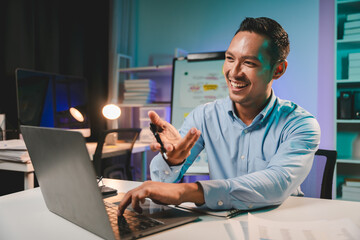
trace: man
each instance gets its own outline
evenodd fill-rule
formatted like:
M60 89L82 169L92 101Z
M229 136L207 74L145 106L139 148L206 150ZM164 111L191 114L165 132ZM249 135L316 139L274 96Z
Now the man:
M128 192L119 206L120 215L130 203L135 210L141 212L140 203L150 197L153 201L165 204L179 204L183 202L193 202L199 205L203 204L212 209L250 209L281 204L290 194L301 195L300 185L310 171L314 155L320 140L320 129L315 117L294 103L277 98L272 90L272 82L284 74L288 64L286 58L289 52L289 42L287 32L275 21L268 18L245 18L226 51L223 71L229 90L229 97L199 106L191 112L185 120L179 132L170 124L160 119L156 112L149 112L150 120L158 127L160 136L167 151L165 156L159 154L152 160L150 168L152 181L145 182L140 186ZM210 172L210 180L193 183L173 183L179 180L200 152L205 149L207 154ZM150 148L155 151L160 151L160 143L153 142Z

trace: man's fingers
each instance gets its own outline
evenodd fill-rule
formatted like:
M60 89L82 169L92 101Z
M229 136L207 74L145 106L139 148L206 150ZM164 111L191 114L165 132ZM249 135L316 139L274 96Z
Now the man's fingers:
M123 215L124 212L128 205L132 204L131 205L134 210L139 213L142 213L142 209L140 205L140 203L144 203L148 193L150 193L146 190L146 186L144 184L126 193L119 205L118 210L118 214L119 216Z
M133 195L132 198L132 202L131 200L132 207L136 212L141 213L142 213L142 208L140 206L139 202L140 200L138 195Z
M171 144L165 144L164 147L168 153L174 150L174 146Z
M153 111L149 111L148 113L149 119L150 117L151 122L158 126L162 127L163 123L162 123L163 121L158 115L157 113Z
M161 149L161 145L160 144L156 142L152 142L150 145L150 149L155 152L160 150Z
M178 149L183 149L183 151L187 151L191 150L191 149L199 138L201 133L200 132L200 131L195 128L191 128L190 130L185 136L179 144L178 147Z
M127 207L131 202L131 192L127 192L129 193L126 193L119 205L118 208L118 216L122 216L124 212Z
M193 137L188 143L187 149L190 151L192 149L196 142L199 138L201 134L199 130L197 130L195 134L194 133Z

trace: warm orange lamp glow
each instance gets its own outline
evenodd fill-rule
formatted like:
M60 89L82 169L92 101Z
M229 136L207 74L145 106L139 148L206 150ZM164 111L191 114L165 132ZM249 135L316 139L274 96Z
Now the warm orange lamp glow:
M104 117L110 120L114 120L120 117L121 113L121 111L120 107L114 104L109 104L105 106L104 106L102 110L102 113Z
M69 110L71 115L79 122L84 122L85 119L84 118L83 114L77 109L73 107L72 106Z

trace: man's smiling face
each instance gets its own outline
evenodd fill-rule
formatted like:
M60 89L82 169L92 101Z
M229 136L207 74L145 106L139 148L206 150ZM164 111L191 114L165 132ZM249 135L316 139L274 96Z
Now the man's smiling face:
M226 57L223 69L229 90L229 94L232 101L240 107L262 107L266 101L270 97L273 75L273 66L271 66L271 58L269 54L270 42L271 41L264 36L253 32L244 31L240 31L233 38L226 53Z

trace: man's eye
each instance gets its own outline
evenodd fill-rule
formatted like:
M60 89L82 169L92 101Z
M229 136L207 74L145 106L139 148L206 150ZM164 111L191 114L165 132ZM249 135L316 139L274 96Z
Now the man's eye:
M226 60L229 61L233 61L233 57L230 56L226 56Z
M256 64L254 62L246 61L243 63L249 66L256 66Z

